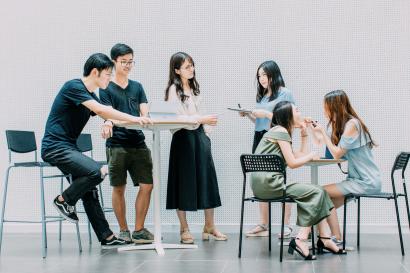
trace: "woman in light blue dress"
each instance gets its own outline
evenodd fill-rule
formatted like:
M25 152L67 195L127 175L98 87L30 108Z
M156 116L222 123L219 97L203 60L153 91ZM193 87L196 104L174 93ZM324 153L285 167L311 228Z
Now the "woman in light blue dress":
M348 161L348 173L347 177L344 181L324 186L332 200L336 208L338 208L343 205L345 196L351 193L359 194L364 193L369 194L381 192L381 179L379 169L374 160L372 149L375 145L367 127L357 114L351 105L347 94L342 90L336 90L325 95L324 100L324 108L325 114L329 120L328 126L331 128L331 137L327 135L325 128L316 123L312 123L312 128L326 145L332 155L335 159L339 159L343 157ZM337 240L341 240L340 230L333 230L335 236Z

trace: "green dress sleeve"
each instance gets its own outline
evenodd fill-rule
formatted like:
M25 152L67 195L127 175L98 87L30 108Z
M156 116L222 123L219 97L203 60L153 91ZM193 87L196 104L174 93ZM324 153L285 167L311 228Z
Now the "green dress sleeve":
M275 128L270 129L267 133L266 132L263 138L267 138L277 140L279 140L291 142L291 138L288 132L281 132L277 130L277 128L273 127Z

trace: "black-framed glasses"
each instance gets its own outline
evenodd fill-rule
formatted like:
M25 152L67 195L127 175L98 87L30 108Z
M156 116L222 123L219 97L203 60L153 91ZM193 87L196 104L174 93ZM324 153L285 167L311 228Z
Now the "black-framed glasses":
M127 66L131 66L135 65L135 61L127 61L123 60L121 61L120 62L121 66L125 67Z

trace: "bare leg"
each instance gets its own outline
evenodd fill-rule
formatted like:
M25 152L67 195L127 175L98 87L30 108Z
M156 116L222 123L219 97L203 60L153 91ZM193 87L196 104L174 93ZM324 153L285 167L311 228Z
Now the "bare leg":
M301 227L299 230L299 231L296 238L299 240L295 240L297 246L302 252L305 256L309 255L309 248L305 242L303 242L303 240L307 240L310 232L310 227Z
M338 246L331 240L329 239L323 239L326 238L330 238L330 234L328 230L328 226L327 221L328 223L329 219L325 219L320 222L319 222L317 226L318 226L319 236L321 237L325 237L320 239L324 244L325 246L331 249L336 252L340 251L339 250ZM331 212L330 216L326 218L330 218L329 217L333 218L337 217L335 208L334 208L329 212ZM332 221L334 220L329 220Z
M268 216L269 218L269 211L268 213L269 208L268 204L264 202L259 202L259 207L261 220L261 224L266 225L267 225L269 221Z
M260 210L261 224L266 225L268 224L269 220L269 207L268 203L264 202L260 202L259 205ZM285 225L289 225L290 218L291 216L292 204L288 203L286 203L285 206L285 217L284 221Z
M334 204L336 209L340 207L344 204L344 195L335 184L324 185L323 187L327 193L328 193Z
M121 186L117 186L113 187L112 196L112 203L113 209L119 225L121 231L123 231L128 230L128 226L126 220L126 207L124 195L126 186L125 184Z
M178 210L177 208L176 212L180 222L180 228L181 230L188 229L189 229L186 217L186 212L184 211Z
M292 204L290 203L286 203L285 206L285 212L284 221L285 225L289 225L290 221L291 214L292 210Z
M204 231L205 233L209 233L220 239L227 239L227 236L222 233L216 229L214 221L214 209L206 209L204 210L205 220L205 224Z
M136 216L135 225L135 231L138 231L144 228L144 224L147 213L149 207L151 194L153 188L153 184L142 184L141 182L140 187L138 194L136 198L135 207Z
M205 220L205 226L209 228L214 227L214 209L206 209L204 210Z
M323 186L324 190L328 193L334 204L336 209L340 207L344 204L344 194L340 191L336 185L337 184L330 184ZM335 209L335 212L330 215L327 220L328 223L330 227L331 233L337 238L335 239L341 240L342 238L340 228L340 226L338 222L337 213Z
M186 217L186 212L181 210L176 209L177 213L180 223L180 227L181 243L186 244L190 244L194 243L194 239L191 233L190 233Z

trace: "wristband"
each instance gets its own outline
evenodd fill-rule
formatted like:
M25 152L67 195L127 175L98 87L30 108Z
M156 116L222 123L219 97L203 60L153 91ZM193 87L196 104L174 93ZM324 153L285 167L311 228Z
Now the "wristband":
M114 126L114 125L113 121L109 120L105 120L104 123L107 121L111 122L112 126Z

